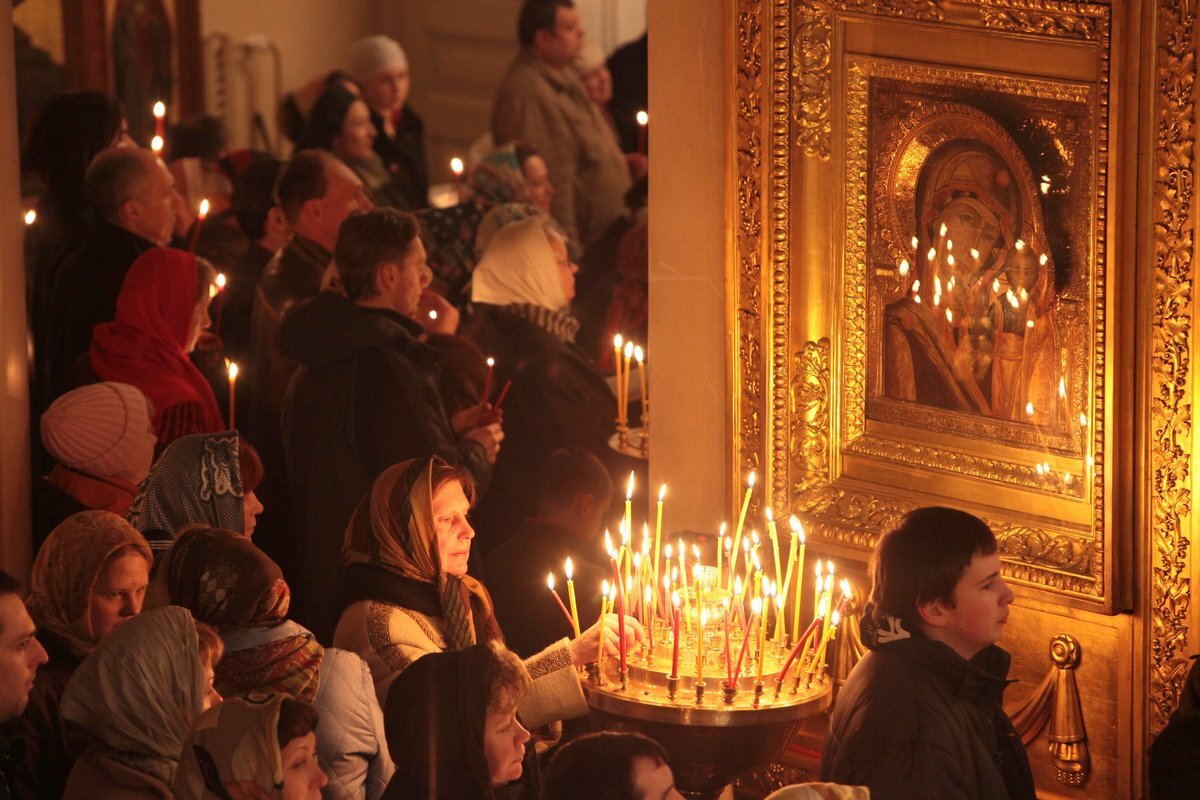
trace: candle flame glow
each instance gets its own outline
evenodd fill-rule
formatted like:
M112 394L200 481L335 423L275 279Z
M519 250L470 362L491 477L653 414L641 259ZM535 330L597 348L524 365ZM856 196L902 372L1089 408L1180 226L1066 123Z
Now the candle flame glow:
M428 313L428 318L432 321L436 321L438 318L438 312L431 309Z
M633 350L634 346L632 341L627 341L625 344L622 352L625 359L627 360L631 358L633 354Z
M751 607L753 615L760 615L762 612L762 600L756 597L752 600Z
M627 484L626 500L632 499L634 488L635 482L634 471L630 471L629 478Z
M226 277L224 273L218 273L216 279L216 284L219 291L224 289L227 281Z
M634 347L634 358L636 362L640 365L644 362L645 356L643 348L639 345Z
M1016 250L1020 251L1024 250L1025 246L1025 242L1019 239L1015 242L1014 246Z
M755 484L756 480L756 472L752 470L749 474L748 479L748 487L752 489Z
M643 126L648 125L648 113L644 110L639 110L636 114L636 120L638 125Z
M489 357L486 359L486 363L488 367L494 367L495 362L493 357Z
M671 592L672 603L675 609L679 609L681 605L681 600L678 591Z
M162 119L166 113L166 106L161 100L154 103L152 109L153 114L156 119Z
M461 176L464 171L464 164L461 158L456 156L451 159L450 164L452 173L456 176Z
M664 482L660 487L658 495L658 502L662 503L666 494L667 486Z
M832 613L830 620L832 627L836 627L840 621L840 616L839 612L835 609Z
M613 341L615 350L620 350L623 345L623 338L621 334L617 333L614 337Z
M975 248L969 248L969 252L971 256L974 260L978 261L980 255L979 251Z
M555 578L553 572L547 574L547 585L550 591L554 592L555 586Z
M239 372L239 368L237 362L229 362L227 369L229 378L232 382L237 379Z
M766 518L769 522L774 520L774 516L772 508L769 505L765 510L765 514Z
M947 322L953 324L953 313L951 309L947 308L945 312Z
M915 279L912 286L912 292L919 292L921 288L921 283L919 279Z
M1039 256L1039 264L1044 267L1048 261L1048 255L1044 253Z
M573 576L573 563L572 558L568 557L565 563L565 574L568 581L572 580Z
M1060 378L1058 389L1058 393L1060 397L1065 399L1066 393L1065 378Z
M944 237L946 236L948 229L946 223L941 223L939 231L939 236Z
M914 250L919 246L919 240L917 236L913 235L910 240L911 245Z
M1080 413L1079 418L1079 423L1081 427L1088 427L1088 416L1084 413Z
M207 198L203 198L199 204L198 215L201 220L206 218L210 209L210 203Z
M24 222L27 226L32 224L36 221L37 217L37 213L35 209L30 209L26 211L23 217Z
M934 261L936 258L936 248L930 247L927 253L927 261Z
M151 138L151 149L155 155L160 155L164 147L163 137L156 135Z

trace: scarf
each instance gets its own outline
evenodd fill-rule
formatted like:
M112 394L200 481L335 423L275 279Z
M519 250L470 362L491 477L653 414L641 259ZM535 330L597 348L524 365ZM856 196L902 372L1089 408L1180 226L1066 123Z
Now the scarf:
M530 304L557 311L567 307L568 301L563 289L559 265L546 233L543 220L532 218L509 224L496 232L489 243L472 276L472 302L503 306L514 304Z
M418 659L395 679L389 690L384 709L386 739L397 768L384 798L396 798L470 800L494 798L484 747L484 733L494 656L488 645L475 645L459 652L427 654Z
M446 465L439 457L406 461L388 468L376 480L370 493L358 505L347 528L343 557L343 598L354 596L355 590L347 586L353 575L360 574L355 565L370 565L384 594L389 585L421 584L438 597L437 609L444 622L448 642L452 650L461 650L481 640L500 639L489 596L482 584L470 576L452 577L441 570L433 512L432 472L435 465ZM388 595L362 599L396 602Z
M565 343L573 344L580 328L580 321L568 312L561 310L556 311L541 306L530 304L512 304L504 306L505 310L536 325Z
M45 478L46 482L73 498L88 509L102 510L123 516L128 512L138 488L126 479L117 476L99 477L83 473L58 463Z
M197 271L195 255L159 246L145 252L130 267L118 296L114 321L95 326L89 353L90 366L102 380L126 383L137 387L153 403L155 428L159 427L164 409L193 402L200 407L200 422L211 432L223 430L224 424L212 388L184 351L196 306Z
M218 434L196 434L178 438L166 448L142 484L128 514L129 521L152 540L150 545L156 550L167 550L176 535L188 525L199 525L229 530L242 533L244 528L243 490L238 459L238 436L234 431Z
M309 632L281 627L286 620L291 593L279 567L250 541L230 531L207 528L186 530L175 542L165 569L170 602L188 609L196 618L223 633L263 628L265 642L226 654L215 670L214 682L218 692L232 695L265 690L285 692L310 703L316 695L324 649ZM279 636L270 636L270 629L278 629Z
M255 798L259 800L283 800L283 774L282 755L277 733L281 706L287 695L269 693L228 699L201 715L184 749L173 788L176 797L189 800L228 800L232 798Z
M67 684L60 707L62 719L82 727L104 756L170 785L185 742L200 712L205 693L205 672L199 660L198 638L191 614L184 609L172 606L144 612L119 626L95 647L91 655L84 659Z
M516 203L528 202L528 198L523 170L516 152L516 145L511 143L494 150L479 163L472 171L469 182L476 195L491 204Z
M109 512L93 510L74 514L55 528L40 548L32 570L29 597L25 600L31 616L38 626L60 637L76 658L82 658L94 649L98 640L90 625L89 602L92 589L108 559L123 548L132 547L151 564L153 557L145 538L122 518Z

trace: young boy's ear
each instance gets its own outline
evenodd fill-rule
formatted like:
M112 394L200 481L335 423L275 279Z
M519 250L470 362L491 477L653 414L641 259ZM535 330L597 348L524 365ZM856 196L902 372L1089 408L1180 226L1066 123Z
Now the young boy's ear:
M940 599L935 599L930 601L918 602L916 608L923 624L935 628L944 627L947 623L947 616L948 608L946 603Z

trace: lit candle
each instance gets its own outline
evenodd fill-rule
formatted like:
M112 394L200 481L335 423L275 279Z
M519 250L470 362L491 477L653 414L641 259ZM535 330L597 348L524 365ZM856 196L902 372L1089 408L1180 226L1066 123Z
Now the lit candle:
M721 565L723 560L722 556L722 552L725 548L725 523L721 522L721 532L717 534L717 586L719 587L726 582L721 577L722 572Z
M573 620L571 615L555 590L555 581L553 573L548 573L547 580L547 586L567 621L569 626L573 626Z
M637 364L641 394L641 404L642 410L641 421L644 429L648 424L648 396L646 388L646 382L644 364L644 352L642 346L635 346L634 351L634 357Z
M768 525L768 534L772 545L774 561L775 575L776 583L781 582L783 577L776 524L772 509L768 506L765 513Z
M573 564L572 559L568 557L565 563L565 569L570 607L570 617L575 637L578 638L581 633L575 593L573 583Z
M827 563L828 573L825 579L825 590L824 595L827 604L825 610L825 618L824 623L826 628L830 625L830 616L833 611L833 604L832 599L834 584L835 563L830 560Z
M769 592L768 595L755 601L760 606L761 612L758 628L757 661L756 682L762 683L765 658L765 641L769 603Z
M704 647L704 626L707 620L707 614L702 609L698 616L697 657L696 667L697 671L696 684L703 683Z
M741 508L732 546L732 551L735 555L739 547L749 503L751 499L756 478L756 472L750 471L748 479L748 485ZM731 559L730 564L730 574L728 582L730 588L732 588L734 576L736 572L736 563Z
M742 667L748 646L751 632L754 628L754 624L761 610L761 601L755 600L751 606L751 616L747 621L745 627L742 646L739 654L734 673L734 681L736 682L740 677Z
M37 217L37 213L35 209L28 209L23 216L24 225L28 226L33 225L36 221Z
M637 112L635 117L638 127L637 152L644 155L647 154L647 140L648 114L644 109Z
M228 362L227 367L229 390L229 426L231 430L236 429L236 385L239 369L236 362Z
M831 611L830 623L826 626L814 658L810 667L810 672L815 676L819 673L823 673L825 666L824 660L828 644L834 637L838 625L840 621L840 614L835 610Z
M644 626L648 636L648 641L646 645L652 654L654 649L653 618L648 621L643 619ZM653 597L653 589L651 584L646 584L644 592L643 609L649 608Z
M460 157L456 156L450 160L450 166L453 176L453 185L456 197L456 201L461 201L461 181L464 170L464 163Z
M164 102L160 100L154 103L152 107L152 112L155 119L155 137L161 142L165 136L165 126L166 106Z
M692 628L690 609L690 602L686 587L687 579L687 574L685 564L685 553L682 538L679 538L677 551L680 587L683 593L684 607L684 614L689 634Z
M620 400L623 416L627 426L628 422L628 412L630 381L630 369L634 348L633 341L626 341L622 350L623 378L622 376L623 396Z
M486 358L486 369L484 386L482 394L482 403L487 404L489 400L493 376L493 371L495 362L493 357Z
M156 135L152 137L150 146L152 151L156 157L160 157L164 148L164 141L163 137L159 135Z
M670 677L678 679L679 669L680 639L680 598L678 592L673 592L672 597L673 612L672 623L673 641L672 664Z
M791 520L794 542L798 538L799 544L796 565L796 583L794 599L794 609L792 635L793 644L798 643L798 636L803 583L806 542L806 539L801 522L793 515Z
M219 335L222 327L222 321L224 301L222 295L227 283L227 279L224 273L218 273L216 279L217 294L216 303L216 307L215 330Z
M621 674L625 674L626 668L625 618L626 610L625 595L626 587L621 582L620 574L614 562L613 569L614 582L617 588L618 637L619 666Z
M626 422L626 408L622 401L623 396L622 381L622 373L620 362L623 346L623 336L618 332L614 337L613 341L614 347L614 368L616 381L615 392L617 400L617 423L619 429L624 429Z
M666 485L665 483L660 486L658 495L656 511L656 523L654 545L654 560L653 564L655 592L657 592L657 585L659 577L661 535L662 525L663 507L666 490ZM656 614L658 607L657 598L655 598L654 606Z
M210 204L208 199L204 197L199 204L198 215L194 225L189 248L189 252L194 253L196 250L199 235L202 224L206 217L210 208Z

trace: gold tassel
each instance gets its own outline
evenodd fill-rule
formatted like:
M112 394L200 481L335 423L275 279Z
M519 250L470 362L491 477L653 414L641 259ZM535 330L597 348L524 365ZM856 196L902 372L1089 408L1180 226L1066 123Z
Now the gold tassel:
M1069 786L1081 786L1090 771L1089 755L1086 742L1086 731L1075 674L1081 655L1078 643L1072 636L1061 634L1051 641L1051 657L1055 667L1054 709L1051 718L1048 736L1050 749L1059 782Z

